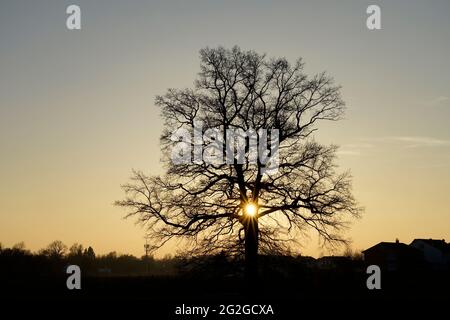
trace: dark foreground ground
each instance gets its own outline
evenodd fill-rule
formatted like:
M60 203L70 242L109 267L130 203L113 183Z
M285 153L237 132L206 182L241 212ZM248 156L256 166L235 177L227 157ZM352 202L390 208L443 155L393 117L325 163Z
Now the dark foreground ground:
M82 277L82 290L68 290L66 286L66 276L14 278L2 277L2 301L6 306L10 302L20 302L23 306L32 303L42 306L45 312L52 312L54 306L68 305L76 308L92 305L110 310L130 305L133 310L140 309L145 310L145 319L298 319L312 310L323 315L351 314L362 308L371 314L383 314L394 309L400 312L439 306L447 306L450 301L450 283L448 273L444 272L409 273L390 273L382 275L382 290L368 290L366 286L367 275L362 271L315 270L301 275L270 278L267 274L251 286L240 276L210 277L206 275L172 276L106 276ZM184 306L184 313L187 307L209 307L208 316L200 315L179 315L175 313ZM253 305L258 306L250 310ZM244 305L250 306L245 309Z
M64 318L76 314L83 319L95 318L94 311L104 320L110 314L130 319L141 313L140 318L151 319L293 319L336 317L347 317L363 319L376 316L382 319L390 319L394 313L400 314L399 319L406 319L405 314L425 313L424 319L434 318L431 314L443 310L442 319L448 319L450 304L450 271L433 269L421 264L405 266L394 272L381 267L381 290L368 290L366 283L368 276L364 261L341 257L329 259L322 263L310 258L277 256L261 256L259 261L258 278L255 282L250 283L244 279L242 262L219 256L196 259L175 259L164 261L153 261L134 258L109 256L103 257L55 258L4 250L0 256L0 319L16 319L23 310L37 316ZM69 276L66 272L67 265L78 264L81 269L81 290L68 290L66 283ZM195 309L198 314L200 309L208 308L208 314L191 315Z

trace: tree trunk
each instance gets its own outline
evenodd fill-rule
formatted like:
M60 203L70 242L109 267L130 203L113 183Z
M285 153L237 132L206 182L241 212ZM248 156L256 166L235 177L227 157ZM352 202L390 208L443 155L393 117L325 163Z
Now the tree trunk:
M245 224L245 276L247 280L252 281L256 280L258 276L258 267L257 263L258 253L258 239L259 235L258 222L258 218L250 217Z

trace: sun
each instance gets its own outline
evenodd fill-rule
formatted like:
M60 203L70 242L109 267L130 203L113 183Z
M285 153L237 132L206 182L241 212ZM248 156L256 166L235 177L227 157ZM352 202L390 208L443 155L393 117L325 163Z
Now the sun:
M244 210L245 214L252 217L256 215L258 209L256 204L250 202L245 205Z

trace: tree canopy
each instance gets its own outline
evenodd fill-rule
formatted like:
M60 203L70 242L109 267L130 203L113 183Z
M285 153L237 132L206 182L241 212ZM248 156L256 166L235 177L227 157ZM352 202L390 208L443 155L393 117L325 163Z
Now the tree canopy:
M145 227L155 249L174 237L188 239L188 248L205 253L226 250L230 253L243 253L250 223L256 229L256 248L259 252L288 250L309 229L316 230L326 244L344 241L340 231L345 227L349 217L356 217L362 212L351 192L351 176L348 172L338 173L335 160L337 147L323 145L314 140L313 135L321 121L336 121L342 118L345 107L339 88L325 72L310 77L305 74L303 61L299 58L293 65L284 58L269 58L265 55L235 47L230 48L204 48L200 52L200 71L192 89L170 89L163 95L156 97L156 105L160 108L165 127L161 137L161 143L166 173L162 176L147 175L140 171L134 171L130 183L123 185L127 198L115 203L129 210L128 217L136 217ZM214 143L225 154L228 146L226 132L233 129L256 133L259 144L263 139L260 129L277 129L278 145L264 154L277 157L277 167L268 174L265 170L268 164L260 159L252 163L247 135L244 162L235 154L231 162L192 161L187 163L173 163L173 145L178 142L173 133L181 129L194 135L198 122L203 124L202 133L209 129L216 129L224 135L209 137L202 140L188 139L184 141L194 151L201 144L204 158L209 144ZM255 204L258 212L251 218L244 212L249 202Z

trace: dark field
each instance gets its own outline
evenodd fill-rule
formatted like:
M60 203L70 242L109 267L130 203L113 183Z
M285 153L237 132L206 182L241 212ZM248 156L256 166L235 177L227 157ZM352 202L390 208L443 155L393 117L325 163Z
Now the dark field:
M439 271L423 270L382 273L382 290L368 290L366 286L367 275L362 261L351 262L347 265L324 269L313 267L306 267L296 260L280 258L263 260L257 283L248 283L236 268L235 274L225 272L226 267L208 263L192 269L182 268L178 274L162 275L82 275L81 290L68 290L66 286L66 276L64 266L61 262L57 268L48 268L46 275L31 270L22 274L15 272L8 274L2 271L1 280L4 299L25 303L35 303L39 305L106 306L117 308L129 305L148 309L148 319L201 319L201 315L181 316L174 314L178 306L207 306L216 310L216 314L209 314L207 318L233 319L241 317L250 318L256 315L219 315L220 305L270 305L275 314L259 315L257 319L291 319L293 315L300 315L315 310L320 310L321 314L330 314L354 312L353 308L362 308L381 315L387 310L402 310L407 307L409 311L432 305L443 305L450 300L450 277L447 271Z

